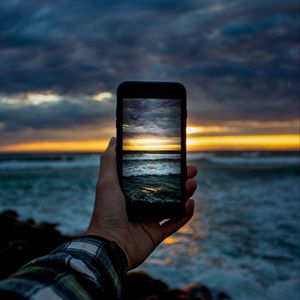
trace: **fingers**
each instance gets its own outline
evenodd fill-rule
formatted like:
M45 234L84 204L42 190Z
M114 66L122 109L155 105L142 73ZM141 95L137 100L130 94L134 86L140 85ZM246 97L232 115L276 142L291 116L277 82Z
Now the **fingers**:
M114 184L118 183L117 169L116 158L116 152L115 148L116 142L116 138L112 137L105 151L102 153L101 158L100 172L99 177L100 183L102 182Z
M164 239L170 235L175 232L179 229L189 221L193 215L194 209L194 200L192 199L188 199L185 204L185 216L180 219L176 220L169 220L161 225L160 227L162 239Z
M187 178L192 178L196 176L198 171L197 167L193 165L188 165L187 168Z
M197 187L197 183L196 180L189 178L191 179L187 179L186 183L185 181L186 194L186 198L188 199L192 196L195 191Z
M197 175L198 170L196 166L190 165L188 165L187 168L187 179L185 184L186 192L186 197L187 199L191 197L196 189L197 188L197 184L196 180L192 179Z

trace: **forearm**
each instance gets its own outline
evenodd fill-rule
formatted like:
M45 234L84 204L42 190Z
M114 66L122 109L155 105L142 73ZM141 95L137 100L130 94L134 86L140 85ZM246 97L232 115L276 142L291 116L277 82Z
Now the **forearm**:
M126 258L123 252L116 243L95 237L82 237L62 245L50 254L32 261L23 267L16 273L7 279L0 282L0 298L19 299L105 299L115 299L119 298L121 290L121 281L127 270L127 263Z

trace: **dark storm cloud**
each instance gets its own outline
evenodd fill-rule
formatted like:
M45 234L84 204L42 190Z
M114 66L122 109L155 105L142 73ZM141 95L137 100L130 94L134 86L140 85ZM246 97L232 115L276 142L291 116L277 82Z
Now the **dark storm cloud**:
M292 0L273 0L199 1L92 1L66 0L60 1L12 0L0 2L0 96L15 95L21 93L51 91L70 99L78 94L89 95L104 91L113 92L118 82L129 79L146 80L179 80L187 86L189 97L189 115L193 123L208 123L215 124L233 120L289 120L298 118L299 76L299 2ZM91 122L106 115L107 110L100 102L96 110L91 100L79 106L67 101L47 107L16 107L0 104L0 123L4 123L4 128L11 130L25 126L55 128L74 125L80 122Z
M181 124L180 109L180 100L158 99L125 99L126 104L123 113L123 122L124 126L123 128L124 136L131 138L135 138L148 136L167 137L180 137Z
M10 131L15 131L23 129L31 129L35 130L42 129L65 129L87 125L87 124L102 125L111 121L114 116L112 107L114 107L113 103L108 102L104 103L101 103L97 101L89 100L81 100L63 99L65 100L60 100L54 103L44 103L39 105L29 104L18 106L7 103L5 104L1 104L0 117L1 122L3 122L4 126L1 130Z

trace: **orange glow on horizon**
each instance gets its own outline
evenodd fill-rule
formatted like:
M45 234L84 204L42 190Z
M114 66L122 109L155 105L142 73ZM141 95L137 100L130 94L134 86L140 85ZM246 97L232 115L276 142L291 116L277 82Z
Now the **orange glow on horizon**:
M77 141L69 141L65 142L57 141L38 142L28 143L22 143L14 145L10 145L2 147L0 147L0 152L97 152L104 151L108 145L109 139L99 140Z
M187 151L193 151L236 150L299 150L300 146L300 136L296 134L291 134L289 135L259 135L237 136L189 136L187 140ZM104 151L108 143L108 139L103 139L99 140L73 141L53 141L39 142L23 143L1 146L0 148L0 152L4 153L13 152L99 152ZM156 145L151 145L151 141L148 140L141 144L145 146L144 150L163 150L160 145L155 149ZM167 144L167 148L170 150L178 150L178 144ZM128 146L127 150L133 150Z
M213 150L279 150L299 150L300 144L300 136L296 134L289 135L257 135L235 136L202 136L194 137L187 139L187 150L190 151Z
M132 151L148 151L161 150L159 151L166 150L179 150L181 149L180 140L179 138L171 138L151 137L143 138L134 138L124 139L124 141L123 150Z

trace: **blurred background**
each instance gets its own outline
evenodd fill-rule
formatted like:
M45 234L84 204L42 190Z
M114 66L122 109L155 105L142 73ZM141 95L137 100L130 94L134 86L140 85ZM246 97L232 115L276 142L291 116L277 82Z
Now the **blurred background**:
M115 89L120 82L126 80L162 80L183 82L188 92L188 126L187 130L188 160L199 168L195 215L190 223L179 232L165 241L141 267L151 275L163 280L173 287L198 282L221 289L235 299L299 299L300 261L300 160L299 155L300 31L299 2L292 0L172 1L147 0L143 1L70 1L5 0L0 3L0 212L11 209L19 213L21 218L58 223L60 231L65 234L80 234L88 224L92 209L99 162L99 153L104 150L110 136L115 135Z

